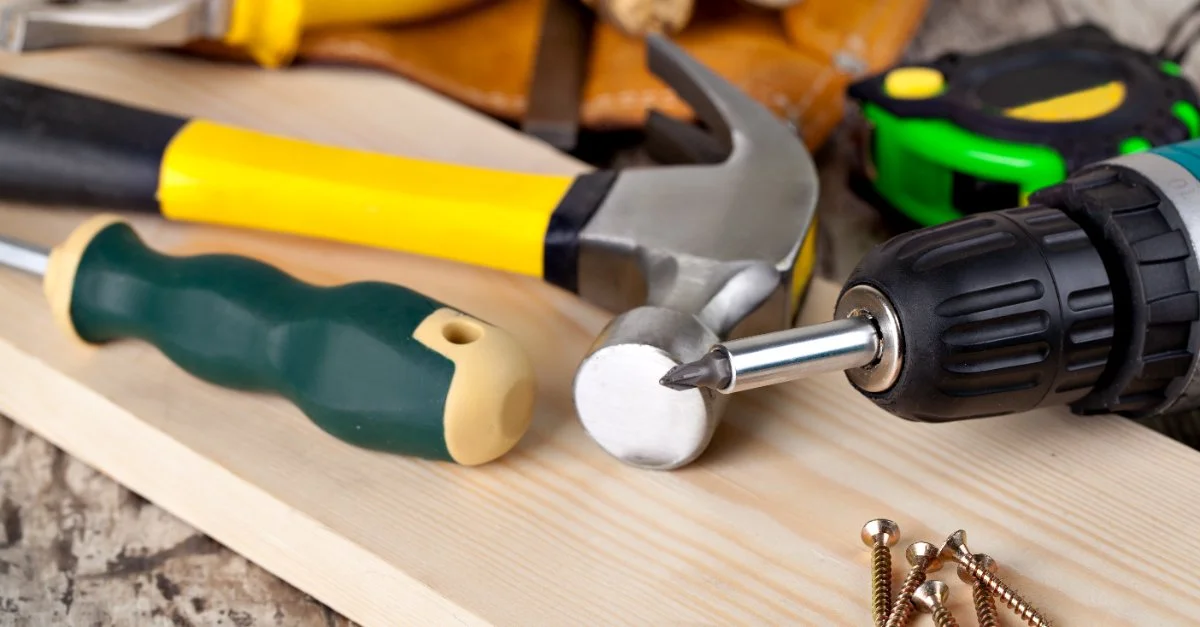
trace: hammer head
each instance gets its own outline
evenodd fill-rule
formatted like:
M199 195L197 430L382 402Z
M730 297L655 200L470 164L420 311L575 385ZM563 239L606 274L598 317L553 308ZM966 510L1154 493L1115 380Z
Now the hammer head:
M586 430L606 451L632 466L672 470L693 461L706 448L723 412L725 397L708 389L670 390L657 382L674 365L699 358L720 340L791 327L812 270L818 178L810 154L795 133L766 109L661 36L647 37L650 69L686 101L712 134L712 144L726 157L718 162L620 171L602 204L579 235L578 288L581 296L612 311L622 311L599 336L577 371L574 386L576 409Z

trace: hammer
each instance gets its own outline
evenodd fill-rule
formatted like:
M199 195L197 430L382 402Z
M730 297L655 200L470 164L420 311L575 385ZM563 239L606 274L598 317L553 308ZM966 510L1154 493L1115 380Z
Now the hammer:
M575 177L498 171L325 146L196 119L187 119L8 78L0 78L0 197L29 202L157 212L169 219L261 229L422 254L540 277L618 315L604 329L581 362L573 383L576 409L585 430L605 451L631 466L670 470L690 463L705 450L724 410L726 397L705 388L676 392L658 384L663 371L696 359L721 340L791 327L810 276L815 254L816 169L805 146L781 120L663 37L647 37L649 68L687 103L707 131L652 113L648 139L665 154L699 157L702 162L588 173Z

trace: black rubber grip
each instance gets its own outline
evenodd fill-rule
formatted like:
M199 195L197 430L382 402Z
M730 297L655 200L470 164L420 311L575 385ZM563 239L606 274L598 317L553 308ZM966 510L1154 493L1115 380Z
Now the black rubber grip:
M0 77L0 198L42 204L73 205L122 210L158 211L157 193L161 160L169 143L186 123L185 119L139 109L15 79Z
M578 262L580 233L602 204L617 177L617 171L599 171L582 175L576 178L552 215L544 238L543 275L544 280L573 293L578 293Z
M1102 165L1087 169L1061 184L1035 194L1031 200L1061 207L1087 230L1109 269L1117 304L1117 332L1111 364L1092 393L1071 407L1079 413L1116 413L1128 416L1147 416L1167 409L1184 390L1200 344L1200 275L1185 225L1171 201L1157 192L1153 183L1134 170L1114 165Z
M1104 263L1086 233L1061 211L1040 205L985 214L897 236L868 253L849 278L846 289L858 284L874 286L890 300L899 319L903 340L903 361L897 382L884 393L863 393L891 413L911 420L940 422L999 415L1076 401L1088 394L1105 369L1113 337L1113 300Z

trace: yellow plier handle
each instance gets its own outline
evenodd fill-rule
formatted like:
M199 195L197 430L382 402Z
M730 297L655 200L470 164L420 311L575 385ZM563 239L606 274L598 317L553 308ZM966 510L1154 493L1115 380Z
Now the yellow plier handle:
M325 146L204 121L184 119L9 78L0 78L0 197L43 203L157 212L169 219L258 229L403 251L543 278L568 289L574 289L576 236L611 183L612 173L589 174L578 177L505 172Z
M454 11L483 0L233 0L229 12L229 26L223 39L224 43L246 50L260 64L267 67L277 67L287 63L294 55L304 31L313 28L339 25L410 22Z

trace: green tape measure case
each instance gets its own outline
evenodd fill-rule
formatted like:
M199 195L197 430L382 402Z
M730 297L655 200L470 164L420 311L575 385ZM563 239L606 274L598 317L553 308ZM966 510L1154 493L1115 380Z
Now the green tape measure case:
M911 227L941 224L968 214L1023 205L1031 192L1059 182L1079 167L1107 158L1200 136L1200 106L1195 89L1182 75L1179 63L1120 44L1100 27L1088 24L969 56L950 53L928 63L900 66L850 85L849 95L858 106L859 165L850 184L858 194Z

